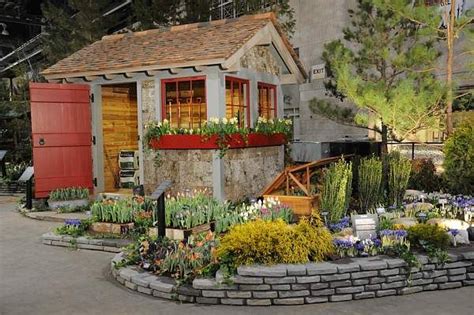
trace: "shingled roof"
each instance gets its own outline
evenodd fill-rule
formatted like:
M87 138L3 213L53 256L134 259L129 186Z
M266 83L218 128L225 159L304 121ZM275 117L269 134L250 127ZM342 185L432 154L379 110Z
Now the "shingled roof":
M94 75L140 71L179 67L221 64L233 55L259 32L270 23L274 25L304 78L306 74L304 68L277 23L274 15L268 13L250 16L244 16L236 19L224 20L175 26L167 29L156 29L139 32L105 36L100 40L76 52L43 71L42 74L48 78Z

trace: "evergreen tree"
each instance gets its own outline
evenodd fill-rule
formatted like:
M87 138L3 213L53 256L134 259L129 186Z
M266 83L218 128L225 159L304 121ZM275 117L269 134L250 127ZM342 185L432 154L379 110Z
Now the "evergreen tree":
M326 88L339 98L346 98L355 104L358 109L355 113L345 113L322 101L313 101L313 108L330 118L344 120L358 126L368 126L370 121L382 135L382 155L386 156L388 136L396 140L402 140L419 130L435 126L441 113L444 91L431 70L440 53L434 47L433 41L425 38L423 29L408 19L400 16L386 6L374 7L374 0L358 0L356 11L349 11L351 18L351 26L343 30L345 42L338 40L326 44L323 58L327 65L330 78ZM384 174L387 174L387 166L384 162Z
M42 5L42 11L46 21L45 31L46 35L43 38L43 53L46 58L47 63L50 65L68 56L74 52L95 41L100 39L114 23L112 16L103 16L108 0L67 0L67 5L61 4L49 0Z
M178 24L182 13L182 5L181 0L134 0L132 3L132 10L137 22L139 22L138 30L145 30L155 28L162 26L173 25Z

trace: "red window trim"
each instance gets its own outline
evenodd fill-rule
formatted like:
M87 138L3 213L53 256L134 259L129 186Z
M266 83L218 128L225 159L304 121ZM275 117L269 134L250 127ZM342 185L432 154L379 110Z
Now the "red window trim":
M188 77L184 77L165 79L161 79L161 121L163 121L166 117L166 83L176 83L184 81L193 81L204 80L204 93L206 97L206 113L208 112L208 108L207 103L208 105L207 94L207 87L206 76L192 76Z
M247 121L246 123L247 127L250 127L251 120L250 117L250 82L249 80L236 77L232 76L225 76L225 82L224 87L226 87L227 80L228 81L233 82L237 82L241 84L246 84L246 111ZM233 84L231 84L231 99L233 102ZM225 102L225 106L227 107L227 102Z
M277 111L278 107L277 94L277 85L266 83L261 82L257 82L257 89L259 94L260 92L260 87L264 88L273 89L274 99L273 109L274 111L274 117L272 118L276 118L278 117L278 113ZM258 111L260 115L260 95L258 95Z

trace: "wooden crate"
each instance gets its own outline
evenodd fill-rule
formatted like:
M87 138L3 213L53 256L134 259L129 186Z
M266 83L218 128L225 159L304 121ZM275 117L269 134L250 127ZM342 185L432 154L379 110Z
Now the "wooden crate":
M264 195L263 198L277 198L283 204L287 205L292 208L294 215L298 217L311 215L312 211L318 209L319 205L319 195L315 195L310 197L306 196L297 196L275 195Z

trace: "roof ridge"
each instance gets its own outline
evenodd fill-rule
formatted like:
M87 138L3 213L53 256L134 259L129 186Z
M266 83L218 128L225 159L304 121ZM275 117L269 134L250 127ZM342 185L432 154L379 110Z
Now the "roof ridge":
M272 12L265 12L267 13L262 13L250 15L244 15L236 18L228 19L222 19L205 22L199 22L187 24L177 25L172 26L164 28L150 29L142 31L125 33L109 35L102 36L102 40L109 40L120 39L127 36L141 36L146 35L152 33L156 33L165 31L169 31L173 32L177 31L198 29L202 27L211 26L222 25L231 22L239 20L262 20L266 19L270 20L276 24L276 15Z

